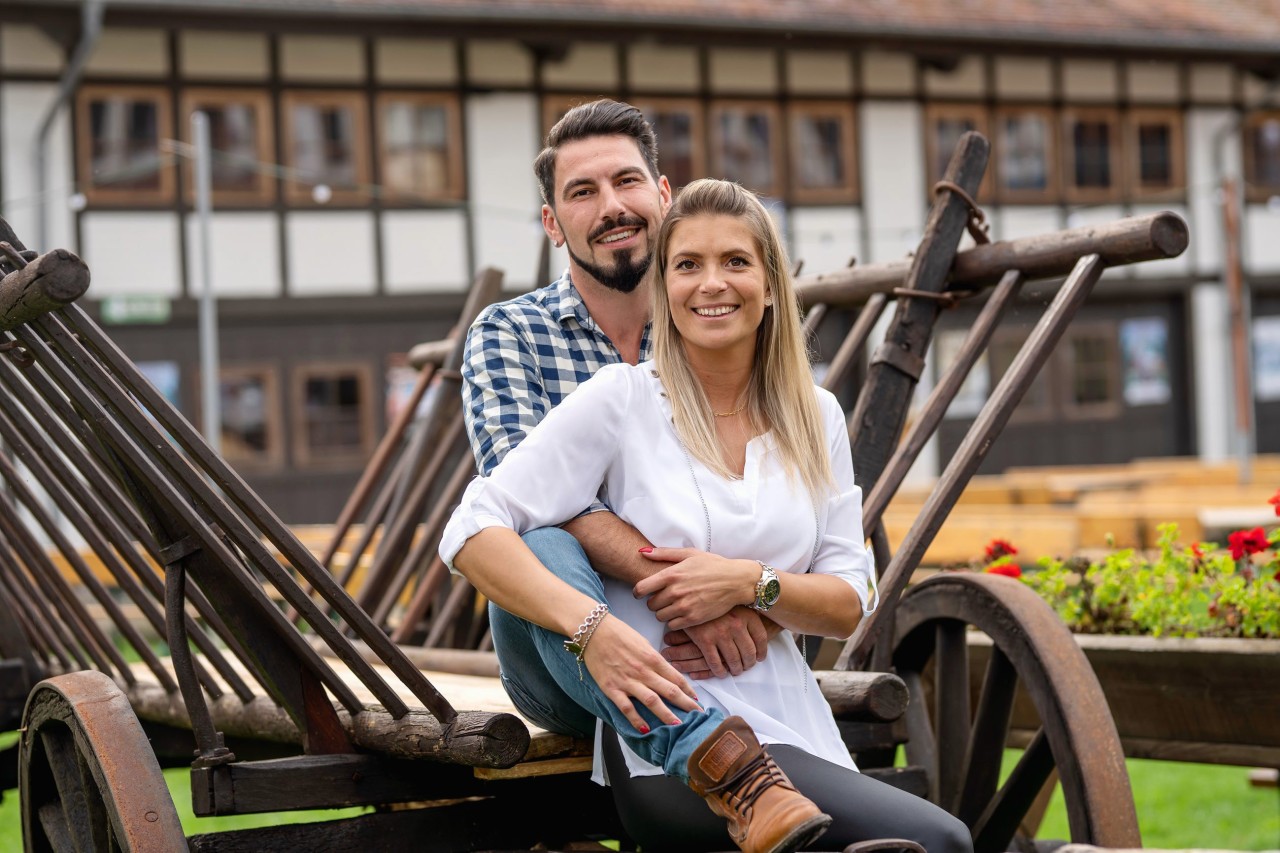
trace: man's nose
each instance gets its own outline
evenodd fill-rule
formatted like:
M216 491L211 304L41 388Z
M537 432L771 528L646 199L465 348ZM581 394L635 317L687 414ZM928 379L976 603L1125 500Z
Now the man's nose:
M608 186L601 190L599 196L601 205L600 212L601 219L617 219L626 213L620 197L612 186Z

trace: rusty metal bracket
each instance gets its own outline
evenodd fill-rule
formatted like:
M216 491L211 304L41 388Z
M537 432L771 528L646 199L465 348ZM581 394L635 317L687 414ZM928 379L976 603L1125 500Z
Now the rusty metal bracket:
M973 197L959 185L949 180L939 180L934 186L934 195L942 191L949 191L959 196L965 203L969 211L969 216L966 222L967 231L978 245L990 244L989 227L984 211L977 204Z
M914 381L918 381L924 370L925 362L923 358L885 341L876 349L871 360L870 364L884 363L894 368Z
M9 353L12 360L22 368L27 368L34 364L35 360L28 349L19 342L15 340L0 343L0 353Z
M938 302L944 307L949 309L954 307L959 301L977 295L978 291L974 290L965 290L947 291L940 293L902 287L897 287L892 289L892 295L896 297L917 298L929 299Z
M159 553L163 560L163 565L168 568L201 549L200 545L194 537L188 536L182 539L160 548Z

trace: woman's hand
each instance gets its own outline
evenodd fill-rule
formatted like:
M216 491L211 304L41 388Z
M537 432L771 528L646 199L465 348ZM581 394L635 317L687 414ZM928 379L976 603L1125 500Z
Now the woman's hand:
M649 559L673 564L634 584L633 592L636 597L650 597L647 606L672 631L703 623L720 616L739 605L749 604L754 598L754 586L760 575L760 564L751 560L733 560L691 548L654 548L640 552Z
M665 724L680 724L680 720L666 703L687 711L701 710L696 693L688 681L637 632L619 619L610 615L601 621L587 646L583 661L605 696L613 702L637 731L646 735L650 729L636 709L635 702L647 708Z

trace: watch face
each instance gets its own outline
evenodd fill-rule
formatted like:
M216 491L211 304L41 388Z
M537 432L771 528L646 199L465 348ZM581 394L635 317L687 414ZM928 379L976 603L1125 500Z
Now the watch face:
M780 583L776 577L770 579L765 583L761 593L761 599L765 605L771 605L775 603L780 595Z

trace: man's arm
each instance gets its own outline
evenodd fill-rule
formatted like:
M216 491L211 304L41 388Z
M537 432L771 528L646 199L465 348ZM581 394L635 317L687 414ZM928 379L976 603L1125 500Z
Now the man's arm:
M664 656L679 670L694 678L721 677L746 671L765 657L768 640L780 630L774 623L749 608L738 607L718 618L667 636L680 635L680 641L663 650ZM578 540L596 571L603 575L632 585L670 564L646 559L639 549L653 547L651 543L633 527L610 512L602 511L581 516L561 526Z
M484 312L469 329L461 369L462 379L463 413L469 440L481 474L487 476L506 454L523 439L546 414L551 407L529 344L508 319L491 308Z

